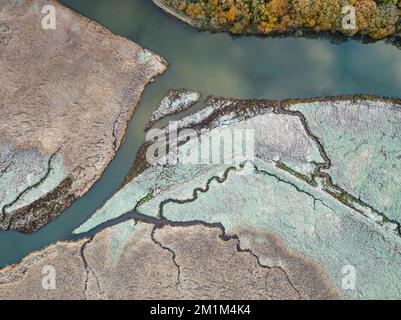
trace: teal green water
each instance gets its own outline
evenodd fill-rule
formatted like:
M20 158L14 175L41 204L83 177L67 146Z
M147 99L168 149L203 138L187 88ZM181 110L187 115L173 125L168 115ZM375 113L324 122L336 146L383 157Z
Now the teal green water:
M365 93L370 94L401 97L401 51L395 47L382 41L374 44L365 44L352 40L338 44L331 43L326 39L321 39L234 37L227 34L217 34L201 33L164 14L148 0L63 0L62 2L78 12L100 23L115 33L131 39L163 56L170 65L166 73L145 89L142 101L131 122L122 146L113 161L101 178L85 196L77 201L57 219L32 235L24 235L13 232L0 232L0 266L17 262L32 251L42 248L56 241L70 238L71 231L81 224L117 190L133 162L138 148L145 138L144 129L148 119L165 92L172 88L195 88L201 90L204 98L211 95L239 98L279 98Z

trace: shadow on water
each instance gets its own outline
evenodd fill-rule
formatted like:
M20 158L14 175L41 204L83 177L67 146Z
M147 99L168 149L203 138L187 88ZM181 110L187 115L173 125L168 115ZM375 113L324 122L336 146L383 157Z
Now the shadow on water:
M149 0L63 0L62 2L76 11L98 22L117 34L129 38L163 56L169 62L169 67L165 74L146 88L142 100L129 125L125 139L115 158L100 179L86 195L77 201L54 221L32 235L25 235L14 232L0 232L0 266L15 263L31 252L44 247L55 241L69 239L71 231L83 222L118 189L134 160L139 146L145 139L144 129L151 114L166 91L173 88L195 88L201 90L204 98L211 95L239 98L270 98L274 99L336 95L368 94L401 97L401 51L394 46L381 42L364 44L359 41L330 38L311 39L307 34L305 38L287 37L271 37L267 38L251 36L234 37L224 33L214 34L199 32L164 14ZM195 109L201 108L199 103Z

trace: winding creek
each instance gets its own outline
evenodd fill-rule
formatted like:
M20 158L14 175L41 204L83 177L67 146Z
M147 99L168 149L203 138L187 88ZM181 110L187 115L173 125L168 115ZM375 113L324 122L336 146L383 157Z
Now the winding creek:
M63 0L62 2L76 11L100 23L115 33L128 38L161 55L168 61L169 67L165 74L146 88L142 101L129 125L124 141L115 158L100 179L86 195L78 200L57 219L32 235L25 235L14 232L0 232L0 267L17 262L31 252L42 248L54 242L71 238L71 231L82 223L118 189L134 160L138 149L145 138L144 129L151 114L167 90L174 88L192 88L199 89L205 98L209 95L222 96L234 98L272 98L276 99L336 95L368 94L395 97L401 97L401 51L394 46L384 41L372 44L364 44L359 41L351 40L337 44L331 42L327 39L236 37L225 34L200 33L161 12L150 0L121 0L117 1L101 0ZM201 107L200 103L195 108L180 115L187 114Z

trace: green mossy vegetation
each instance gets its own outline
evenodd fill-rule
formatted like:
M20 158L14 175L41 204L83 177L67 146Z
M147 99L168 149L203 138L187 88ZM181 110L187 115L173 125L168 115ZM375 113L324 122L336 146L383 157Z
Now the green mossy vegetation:
M304 175L294 170L288 166L283 163L279 161L276 163L276 167L282 170L284 170L288 172L299 179L303 181L304 181L310 185L315 186L317 185L313 175L309 176Z

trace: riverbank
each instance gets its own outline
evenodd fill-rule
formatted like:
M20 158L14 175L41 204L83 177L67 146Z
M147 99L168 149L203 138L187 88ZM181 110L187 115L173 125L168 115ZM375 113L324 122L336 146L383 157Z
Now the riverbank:
M1 33L5 34L7 41L0 43L2 72L0 76L4 85L1 90L0 101L1 112L0 125L2 134L0 141L0 230L11 230L27 233L36 231L55 218L75 200L85 194L99 178L115 155L123 139L128 123L139 102L145 86L166 69L167 64L162 58L126 39L115 35L100 25L83 17L55 1L25 1L17 5L11 2L2 8ZM46 5L52 6L56 13L57 28L47 30L40 24L43 16L41 8Z
M206 30L214 32L228 32L235 34L276 35L293 33L300 35L304 32L323 32L338 33L348 36L365 36L375 40L381 39L391 36L399 36L400 28L398 22L401 16L401 11L397 0L393 1L358 0L353 1L333 0L335 1L321 0L272 0L259 2L251 1L240 1L234 0L222 2L212 0L208 1L168 0L152 0L155 4L170 14L190 25L200 30ZM343 20L344 16L343 9L347 5L352 5L355 10L355 24L352 28L344 27Z

